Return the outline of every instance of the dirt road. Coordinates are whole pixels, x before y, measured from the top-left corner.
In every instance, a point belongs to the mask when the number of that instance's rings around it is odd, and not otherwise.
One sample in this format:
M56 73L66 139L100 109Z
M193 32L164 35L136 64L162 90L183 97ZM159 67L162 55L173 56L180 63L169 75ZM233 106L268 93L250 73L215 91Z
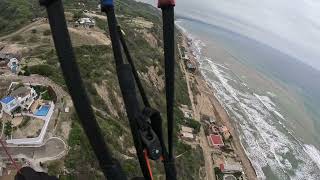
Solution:
M10 34L0 37L0 41L2 41L6 39L8 39L15 36L16 35L17 35L37 25L39 25L43 23L43 20L38 20L40 21L36 21L31 23L26 26L25 26L22 28Z
M216 179L215 176L213 169L213 164L211 156L211 149L208 144L207 141L207 139L203 128L202 126L199 135L200 143L200 147L203 149L203 154L205 162L206 178L208 180L214 180ZM194 119L200 121L200 113L201 107L196 107L199 103L196 105L194 101L194 96L190 86L190 84L192 80L189 73L186 70L182 62L180 65L185 75L186 80L188 89L189 97L191 101L192 109L194 114L193 115ZM201 102L200 105L201 106Z

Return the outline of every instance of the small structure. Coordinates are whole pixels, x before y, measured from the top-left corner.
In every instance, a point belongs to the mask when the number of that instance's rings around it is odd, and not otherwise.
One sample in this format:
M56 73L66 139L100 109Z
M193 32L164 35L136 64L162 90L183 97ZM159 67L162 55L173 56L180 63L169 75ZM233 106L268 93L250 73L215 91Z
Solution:
M222 134L224 138L225 140L226 138L226 140L230 138L231 135L227 127L225 126L221 126L219 129Z
M192 111L190 110L182 110L185 118L192 118Z
M184 61L189 61L190 58L188 57L187 52L185 52L183 58Z
M194 129L189 127L183 126L181 126L181 130L180 133L182 138L186 140L194 140L195 137L193 133Z
M187 69L192 72L194 72L196 70L196 66L193 64L189 62L187 62L186 65Z
M75 22L75 25L76 27L81 26L87 28L85 27L93 28L95 25L95 20L91 18L87 17L85 18L81 18Z
M7 96L0 100L2 106L2 110L8 114L12 115L11 114L11 112L16 109L18 105L16 100L15 98L11 96Z
M11 58L8 63L7 66L11 71L11 72L16 74L17 73L19 72L20 68L18 59L14 58Z
M215 124L216 123L216 119L213 117L209 117L209 120L210 124Z
M220 131L218 127L214 125L213 124L210 128L212 133L215 134L219 134Z
M189 127L183 126L181 126L181 132L193 133L194 129Z
M195 137L194 136L192 133L184 132L181 133L181 138L187 140L194 140Z
M221 135L210 134L207 138L208 138L209 144L210 146L216 148L220 148L224 146L224 143L222 138Z
M15 97L17 100L18 105L23 109L27 109L28 110L34 101L37 96L37 94L35 90L33 88L29 87L22 86L11 92L10 95L11 97Z
M221 172L226 173L230 173L230 174L232 173L243 172L243 170L242 165L238 162L229 163L231 162L225 162L224 164L220 164L220 168Z

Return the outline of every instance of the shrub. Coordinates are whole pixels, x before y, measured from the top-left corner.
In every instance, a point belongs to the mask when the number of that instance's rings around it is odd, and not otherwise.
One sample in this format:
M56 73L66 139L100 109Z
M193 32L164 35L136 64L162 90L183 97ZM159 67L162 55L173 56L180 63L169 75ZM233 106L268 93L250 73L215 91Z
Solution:
M31 32L32 33L34 34L38 32L37 31L36 29L32 29Z
M17 35L13 37L10 39L13 41L22 41L23 39L24 38L20 35Z
M37 65L29 67L29 70L31 74L37 74L49 77L50 76L52 76L55 72L55 71L51 66L47 65Z
M51 35L51 30L49 28L47 31L46 29L43 33L44 36L48 36Z

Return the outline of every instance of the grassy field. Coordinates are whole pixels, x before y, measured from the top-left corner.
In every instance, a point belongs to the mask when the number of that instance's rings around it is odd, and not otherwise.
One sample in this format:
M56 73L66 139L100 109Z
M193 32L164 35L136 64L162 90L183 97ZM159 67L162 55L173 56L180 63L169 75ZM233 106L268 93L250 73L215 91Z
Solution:
M141 174L139 164L134 154L130 151L133 147L131 134L121 98L120 93L111 46L107 45L92 45L79 44L73 48L74 50L83 80L91 101L94 107L107 113L106 115L96 111L96 116L102 131L103 135L115 158L119 159L124 169L129 177L133 177ZM157 67L159 70L156 75L164 78L162 40L162 29L160 17L160 13L151 6L129 0L117 1L117 14L124 15L119 18L119 22L123 29L126 35L125 37L136 66L140 74L149 74L150 67ZM62 160L52 162L48 165L50 174L61 174L60 179L103 179L103 175L89 143L83 131L75 113L72 118L72 129L70 133L68 143L70 150L67 156ZM23 56L27 62L23 68L29 74L39 74L48 77L65 88L65 83L63 78L52 42L49 31L44 28L39 31L22 34L10 39L10 43L16 43L33 48ZM187 151L186 155L181 156L177 161L178 175L179 179L199 179L199 170L203 163L203 156L200 148L192 148L178 140L176 135L175 140L177 154ZM147 94L153 107L160 110L164 119L164 127L166 127L166 118L165 93L164 89L160 89L151 84L149 78L141 78ZM190 105L190 101L184 76L178 65L176 65L176 107L180 106L181 104ZM82 9L96 9L97 2L92 0L85 1L86 7L79 7L75 0L64 0L66 11L74 12L73 8ZM164 179L164 172L160 162L152 163L155 179ZM149 28L138 27L130 20L137 17L141 18L145 21L152 22L153 26ZM0 29L0 35L9 33L23 26L24 24L16 25L12 24L12 29L8 28ZM177 130L183 118L181 111L176 108L176 128ZM106 22L100 19L96 19L99 30L106 30ZM108 92L108 97L101 97L96 88L97 86L101 87ZM30 14L23 18L27 23L35 16L41 16L41 14L35 14ZM112 104L118 116L112 115L108 103ZM157 47L150 43L148 36L152 36L158 45ZM2 2L13 6L16 5L7 1L0 1L0 10ZM67 170L67 175L62 175L65 167ZM197 123L190 124L197 129ZM0 18L6 17L0 13ZM31 11L30 8L25 11ZM38 63L34 63L36 59Z

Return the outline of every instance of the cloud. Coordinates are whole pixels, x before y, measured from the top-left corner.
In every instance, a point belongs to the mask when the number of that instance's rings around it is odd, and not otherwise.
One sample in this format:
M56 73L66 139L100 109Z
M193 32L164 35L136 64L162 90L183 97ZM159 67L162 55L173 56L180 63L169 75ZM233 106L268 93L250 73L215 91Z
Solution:
M320 1L316 0L229 0L203 0L199 1L191 0L177 0L176 11L179 15L196 19L201 21L228 29L269 45L306 63L320 70ZM143 0L154 3L154 0Z

